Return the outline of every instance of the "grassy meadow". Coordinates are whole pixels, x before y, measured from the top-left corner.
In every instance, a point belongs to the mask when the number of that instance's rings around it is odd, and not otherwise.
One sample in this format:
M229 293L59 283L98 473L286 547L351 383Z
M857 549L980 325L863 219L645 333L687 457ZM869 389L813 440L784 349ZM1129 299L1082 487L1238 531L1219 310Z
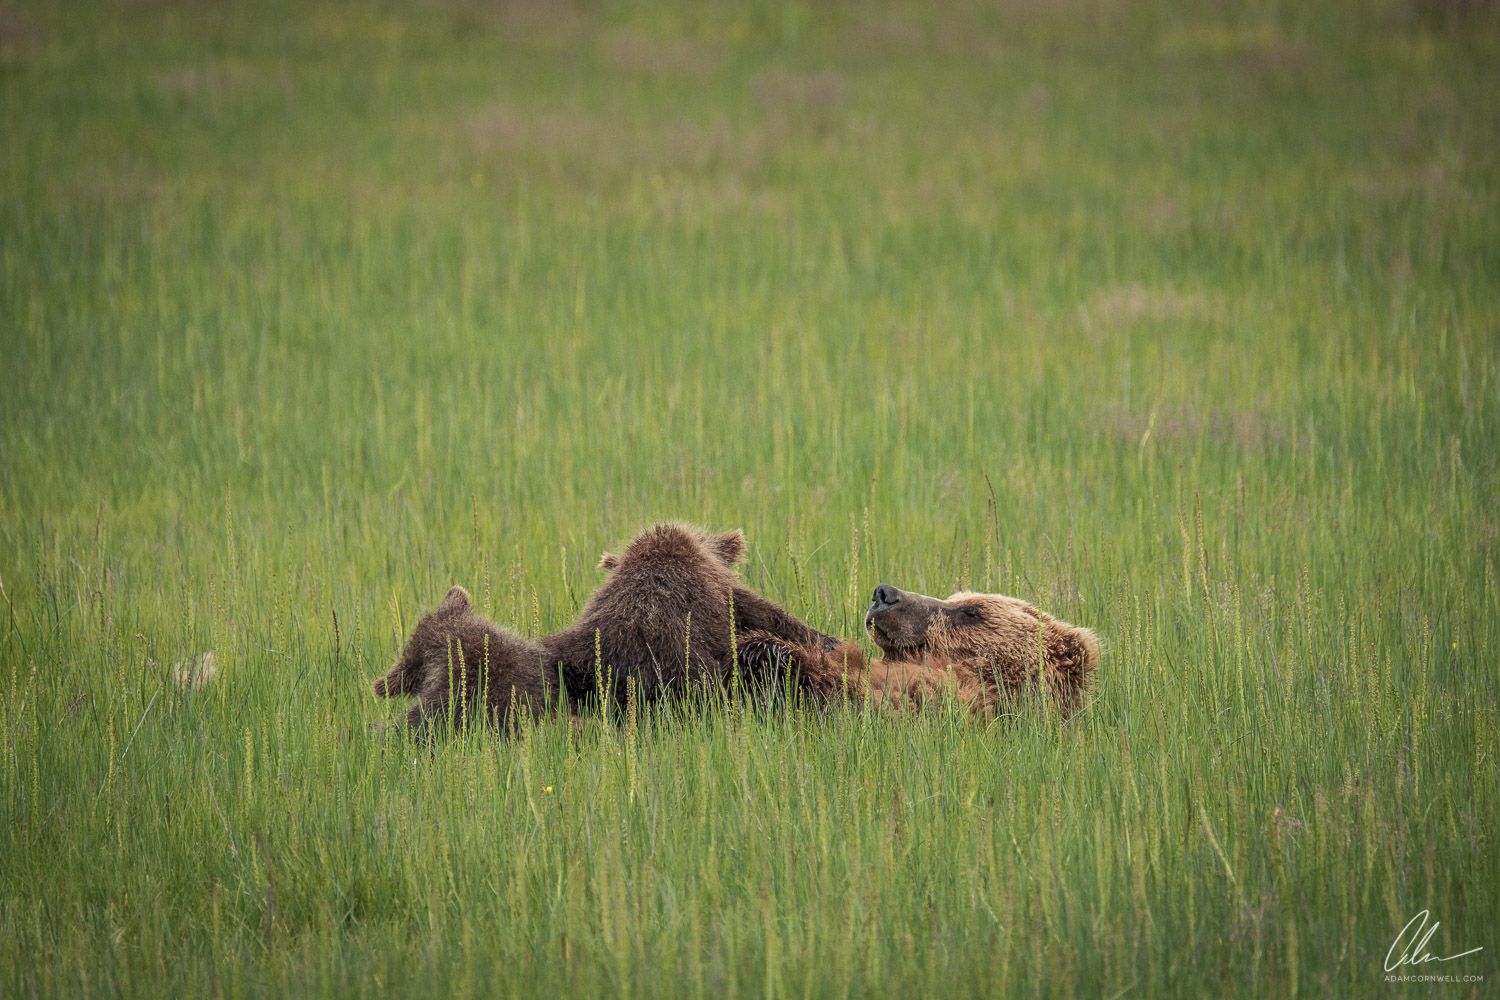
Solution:
M972 4L508 2L4 2L0 28L0 996L260 996L1481 996L1496 988L1500 945L1500 37L1493 4L1426 0L1324 4L1050 0ZM641 714L623 725L541 723L516 742L474 732L427 749L371 729L401 711L369 693L420 611L459 581L497 621L531 635L569 623L597 581L600 552L668 517L748 532L747 581L823 630L854 636L876 582L941 595L960 587L1015 593L1099 634L1106 648L1096 698L1077 719L974 723L949 710L908 717L721 704ZM1421 909L1441 923L1427 951L1478 954L1402 971L1459 976L1458 983L1390 984L1383 967L1396 934ZM215 676L194 687L193 658L211 649Z

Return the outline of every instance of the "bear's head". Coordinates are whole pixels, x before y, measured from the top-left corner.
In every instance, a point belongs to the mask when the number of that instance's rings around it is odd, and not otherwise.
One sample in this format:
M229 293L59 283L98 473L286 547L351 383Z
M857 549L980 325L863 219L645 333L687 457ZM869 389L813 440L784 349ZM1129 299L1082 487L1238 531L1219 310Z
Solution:
M376 680L372 688L378 697L391 697L414 692L424 683L422 669L428 657L439 659L446 656L450 641L455 638L460 642L482 642L485 623L474 614L470 594L461 586L453 585L440 604L422 615L413 627L395 665L387 675Z
M409 640L420 646L433 645L441 647L449 635L462 635L475 623L481 621L474 612L471 596L463 586L452 585L438 606L425 613L412 628Z
M708 533L694 526L670 523L657 526L639 535L625 552L638 557L649 557L681 552L685 549L701 549L706 551L727 569L733 569L743 558L747 542L741 529L717 533ZM622 555L604 552L598 566L607 573L612 573L621 565Z
M960 591L943 600L905 591L883 583L875 588L872 604L865 617L866 628L887 659L916 661L926 654L935 653L952 659L983 658L1012 654L1028 643L1034 651L1040 611L1023 601L1002 595Z

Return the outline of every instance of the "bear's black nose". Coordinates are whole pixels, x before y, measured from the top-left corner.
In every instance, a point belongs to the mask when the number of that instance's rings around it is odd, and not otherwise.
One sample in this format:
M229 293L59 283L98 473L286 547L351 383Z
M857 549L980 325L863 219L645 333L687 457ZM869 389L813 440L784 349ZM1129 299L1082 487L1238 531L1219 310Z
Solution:
M884 584L880 584L874 589L873 598L874 604L881 609L895 605L900 602L900 592L894 587Z

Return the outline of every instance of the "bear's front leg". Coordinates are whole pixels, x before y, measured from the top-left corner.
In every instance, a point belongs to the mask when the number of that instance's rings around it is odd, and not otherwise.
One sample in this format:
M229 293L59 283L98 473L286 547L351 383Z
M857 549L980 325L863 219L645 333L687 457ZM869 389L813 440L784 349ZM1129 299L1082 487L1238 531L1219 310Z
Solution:
M827 704L850 698L858 698L866 675L866 661L863 653L855 643L836 644L832 650L825 650L820 643L800 646L788 643L771 633L752 631L744 634L737 653L742 669L761 676L774 676L786 672L792 672L799 688L818 703Z
M808 625L778 605L764 598L746 586L736 583L733 588L733 597L736 631L742 634L757 633L780 640L792 648L820 648L825 651L831 651L839 646L839 640Z

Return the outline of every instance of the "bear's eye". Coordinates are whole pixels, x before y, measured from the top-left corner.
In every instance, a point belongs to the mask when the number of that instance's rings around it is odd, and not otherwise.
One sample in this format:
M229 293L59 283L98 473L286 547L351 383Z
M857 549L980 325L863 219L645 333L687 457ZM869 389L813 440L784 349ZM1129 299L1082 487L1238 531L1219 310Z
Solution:
M978 610L971 606L967 606L962 609L962 617L967 621L976 621L980 619L980 614Z

